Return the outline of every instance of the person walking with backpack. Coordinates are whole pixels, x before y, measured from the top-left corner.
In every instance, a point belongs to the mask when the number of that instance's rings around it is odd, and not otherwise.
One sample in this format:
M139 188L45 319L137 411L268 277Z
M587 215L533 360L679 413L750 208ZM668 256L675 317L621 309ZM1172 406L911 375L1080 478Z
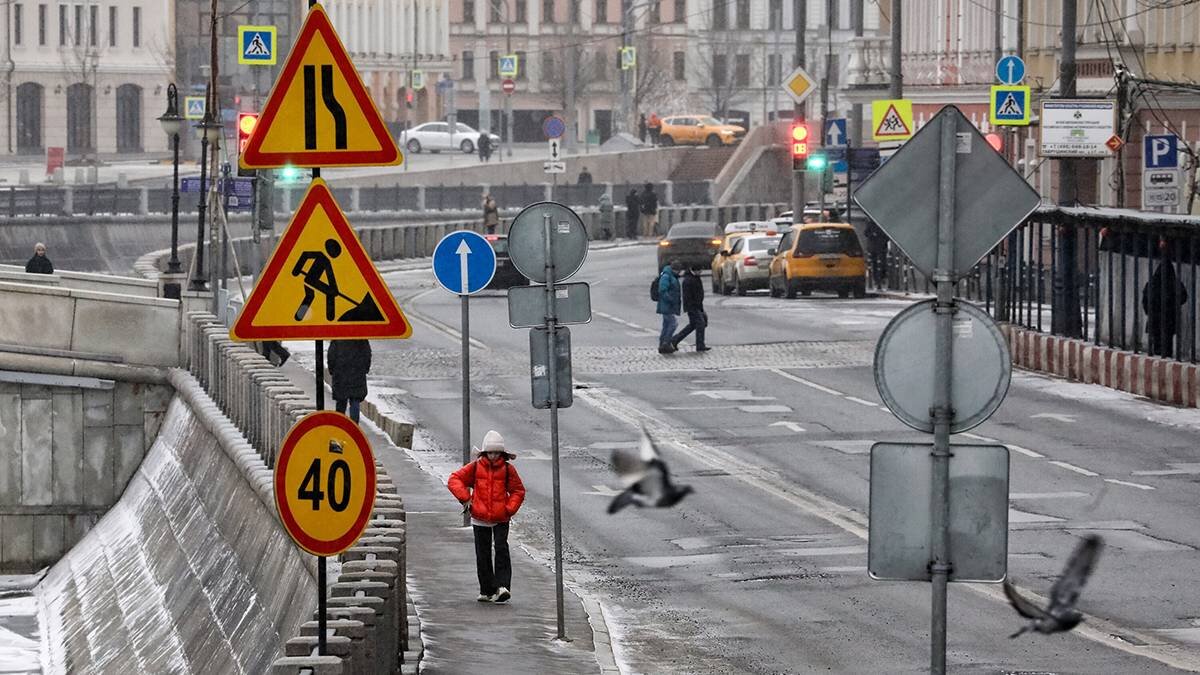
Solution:
M692 266L685 274L681 283L682 309L688 315L689 323L673 337L671 346L674 350L678 350L679 345L690 333L695 332L695 343L697 352L704 352L710 349L705 343L705 331L708 322L706 313L703 307L704 289L699 273L702 268L698 266Z
M479 588L478 602L506 603L511 597L512 579L511 559L507 540L510 520L520 509L526 492L517 470L509 461L516 458L516 454L506 450L502 436L496 430L489 430L484 436L482 449L476 448L477 458L451 474L447 486L456 499L470 511L475 547Z
M662 316L658 350L660 354L670 354L677 350L673 343L673 339L677 323L677 318L681 310L681 287L671 264L665 264L662 269L656 285L652 286L651 298L657 302L656 312Z

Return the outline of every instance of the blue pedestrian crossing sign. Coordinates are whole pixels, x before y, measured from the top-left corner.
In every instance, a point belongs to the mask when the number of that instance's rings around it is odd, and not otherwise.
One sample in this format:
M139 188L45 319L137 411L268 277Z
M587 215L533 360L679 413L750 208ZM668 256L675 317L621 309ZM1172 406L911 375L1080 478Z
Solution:
M518 55L513 54L503 55L498 57L498 73L501 78L516 78L518 75Z
M185 118L189 120L199 120L204 118L206 110L206 100L205 96L185 96Z
M1011 86L1019 84L1024 80L1026 69L1024 61L1020 57L1013 55L1009 55L1001 58L997 61L995 73L998 81L1005 85Z
M449 233L440 240L433 253L432 264L437 282L446 290L457 295L469 295L483 290L491 281L495 273L497 265L496 255L489 241L484 236L474 232L465 230Z
M275 49L277 30L275 26L265 26L245 25L238 28L239 44L238 63L245 65L273 65L277 63L277 53Z
M991 92L989 110L989 119L992 125L1026 126L1030 124L1030 86L991 86Z
M831 118L825 122L824 140L823 147L833 147L846 146L848 142L847 131L847 124L845 118Z

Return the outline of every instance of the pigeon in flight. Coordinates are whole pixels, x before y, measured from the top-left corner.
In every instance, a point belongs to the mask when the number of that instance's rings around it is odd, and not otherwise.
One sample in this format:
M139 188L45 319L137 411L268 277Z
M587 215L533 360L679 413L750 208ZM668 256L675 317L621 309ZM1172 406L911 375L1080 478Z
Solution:
M1006 578L1004 582L1004 591L1010 602L1020 615L1030 620L1009 638L1015 638L1028 630L1048 634L1071 630L1083 620L1083 614L1075 608L1082 589L1092 572L1103 546L1102 537L1089 533L1077 546L1069 558L1061 576L1054 584L1050 593L1050 605L1044 610L1020 595Z
M643 427L638 452L617 448L612 452L612 464L626 489L614 498L607 509L608 513L612 514L631 504L636 506L667 507L673 506L694 490L691 486L674 484L670 479L669 471L656 446Z

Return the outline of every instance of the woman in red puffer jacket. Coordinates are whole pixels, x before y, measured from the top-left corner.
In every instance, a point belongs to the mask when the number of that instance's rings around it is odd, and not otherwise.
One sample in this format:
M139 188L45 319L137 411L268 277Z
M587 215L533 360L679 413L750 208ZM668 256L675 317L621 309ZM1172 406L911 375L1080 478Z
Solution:
M482 450L475 448L478 458L451 474L448 480L448 488L459 501L470 509L475 544L480 592L477 601L504 603L511 597L511 565L507 541L510 519L518 511L524 500L525 490L516 468L508 462L517 455L506 450L503 439L498 432L491 430L484 437ZM495 552L494 565L492 555L493 541Z

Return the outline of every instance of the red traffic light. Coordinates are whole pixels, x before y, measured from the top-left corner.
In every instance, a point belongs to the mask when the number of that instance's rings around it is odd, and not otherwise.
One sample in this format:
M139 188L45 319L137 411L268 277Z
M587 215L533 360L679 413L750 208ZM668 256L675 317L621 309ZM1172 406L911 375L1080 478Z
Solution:
M996 133L989 133L985 135L985 139L989 145L993 149L998 152L1002 151L1004 146L1002 134Z
M809 136L809 130L807 124L801 123L793 124L791 131L793 142L802 142L807 140Z
M252 133L258 121L258 113L238 113L238 126L239 136L248 138Z
M806 123L797 123L792 125L791 130L791 153L793 160L803 160L808 156L809 152L808 138L809 140L810 130Z

